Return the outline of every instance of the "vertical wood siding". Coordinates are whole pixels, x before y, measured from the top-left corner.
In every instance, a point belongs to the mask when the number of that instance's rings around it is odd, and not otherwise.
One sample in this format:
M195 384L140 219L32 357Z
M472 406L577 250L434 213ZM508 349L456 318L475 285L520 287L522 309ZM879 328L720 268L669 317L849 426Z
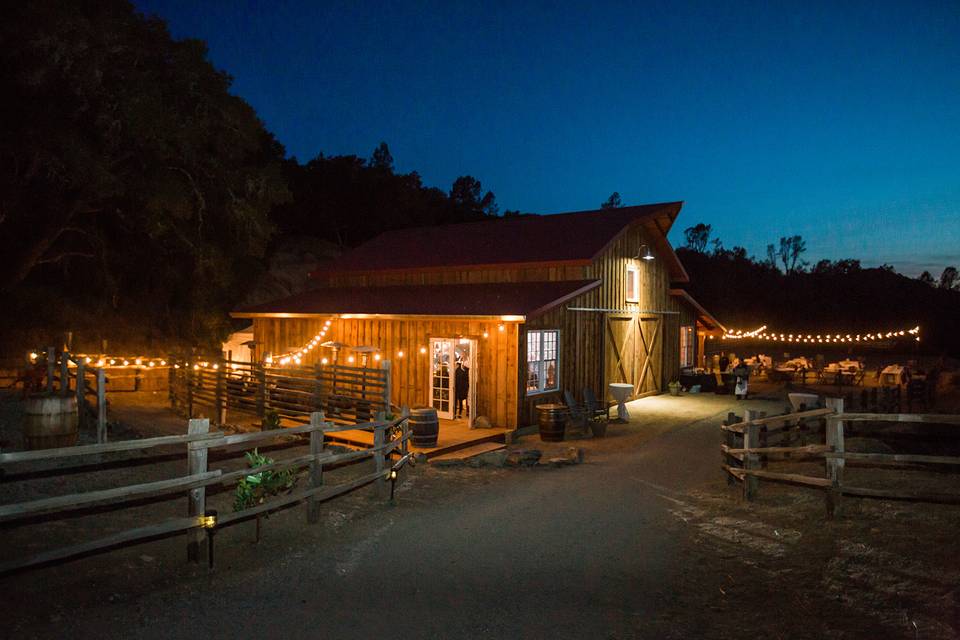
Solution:
M380 347L382 358L392 362L392 403L398 406L429 406L431 367L430 354L420 354L420 347L429 347L430 338L471 338L477 340L477 415L487 416L495 426L513 428L517 427L518 330L518 323L503 323L504 331L499 331L499 321L459 320L438 317L410 319L347 319L335 318L325 338L354 346L369 345ZM303 346L322 329L324 319L258 318L254 320L255 339L263 342L262 352L281 353ZM325 349L315 349L306 356L303 364L312 365L332 352ZM340 357L345 359L350 352L343 352Z

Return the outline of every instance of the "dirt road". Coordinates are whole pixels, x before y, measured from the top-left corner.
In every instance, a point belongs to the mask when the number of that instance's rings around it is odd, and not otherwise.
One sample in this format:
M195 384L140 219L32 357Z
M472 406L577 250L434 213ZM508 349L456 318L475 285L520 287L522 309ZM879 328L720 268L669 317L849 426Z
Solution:
M770 638L913 637L908 626L892 627L847 606L812 578L802 585L739 553L739 545L705 544L691 492L719 485L717 425L733 402L728 398L705 396L695 404L661 396L634 403L635 422L612 429L609 439L588 443L585 464L557 469L416 469L401 489L396 507L382 506L366 499L351 505L330 503L323 527L306 527L301 513L286 512L271 520L265 540L255 547L228 532L219 535L217 571L177 568L175 558L168 559L167 577L145 578L135 556L126 573L100 573L92 590L102 595L81 606L59 603L49 615L23 612L13 614L15 637L262 638L739 638L756 633ZM77 562L78 571L92 571L114 555ZM783 402L736 404L778 412ZM37 598L63 596L63 585ZM34 575L24 588L41 589Z

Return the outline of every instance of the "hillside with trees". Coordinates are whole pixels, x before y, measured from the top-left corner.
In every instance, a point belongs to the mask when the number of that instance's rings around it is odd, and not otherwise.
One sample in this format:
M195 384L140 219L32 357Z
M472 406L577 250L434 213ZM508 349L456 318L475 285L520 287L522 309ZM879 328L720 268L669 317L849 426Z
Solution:
M915 279L896 273L892 267L864 268L857 259L822 260L810 266L803 258L807 243L799 236L781 237L777 243L768 245L766 258L749 257L744 247L724 248L721 240L710 237L711 227L702 223L686 229L684 246L677 253L692 278L687 290L728 327L751 330L765 323L779 332L806 331L812 329L869 332L921 325L921 349L926 353L960 356L960 297L955 268L949 266L938 280L928 272Z
M8 305L0 320L3 349L13 353L69 330L90 348L104 337L115 343L213 345L232 328L227 313L244 299L270 264L270 255L307 236L343 249L386 229L472 220L499 213L494 194L469 175L456 179L449 192L424 186L416 173L396 174L387 144L375 148L369 160L355 156L318 157L304 164L290 159L247 102L230 93L231 77L211 65L203 41L172 39L164 21L139 15L128 0L61 2L41 0L10 7L0 25L0 82L5 96L0 127L0 287Z

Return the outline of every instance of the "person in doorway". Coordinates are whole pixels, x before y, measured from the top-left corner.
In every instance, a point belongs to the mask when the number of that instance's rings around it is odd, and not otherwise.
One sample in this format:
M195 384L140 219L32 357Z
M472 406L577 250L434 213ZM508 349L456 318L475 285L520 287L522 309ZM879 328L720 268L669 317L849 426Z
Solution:
M736 379L735 392L736 398L739 400L744 400L747 398L748 390L748 381L750 374L750 367L744 363L743 359L738 359L737 363L732 372Z
M456 364L454 386L455 384L455 418L465 417L468 413L470 409L466 406L469 388L469 369L465 367L462 361L458 360Z

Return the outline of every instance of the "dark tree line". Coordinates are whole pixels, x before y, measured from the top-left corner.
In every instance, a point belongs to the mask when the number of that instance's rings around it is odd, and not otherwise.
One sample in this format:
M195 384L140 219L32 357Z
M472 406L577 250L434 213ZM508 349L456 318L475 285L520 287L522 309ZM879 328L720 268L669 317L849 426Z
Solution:
M229 93L232 78L211 66L203 41L172 39L163 21L138 14L128 0L38 0L8 6L0 25L0 86L3 90L0 124L0 289L9 303L0 325L5 344L16 348L66 329L110 338L157 339L158 343L212 344L229 330L228 311L236 306L265 267L265 256L284 234L311 235L349 247L385 229L480 219L498 212L495 196L470 175L456 179L449 192L424 186L416 173L397 174L386 143L374 150L371 158L319 156L304 165L284 158L284 150L247 102Z
M767 323L781 330L801 330L809 327L840 328L866 332L912 327L918 322L922 328L920 348L926 352L960 355L960 338L955 329L960 323L960 289L956 287L957 269L948 267L938 282L928 273L915 279L900 275L889 265L866 269L856 259L821 260L810 266L800 260L806 243L782 237L779 249L774 251L771 244L766 260L750 257L742 246L727 250L715 239L713 252L707 250L711 230L709 225L699 224L686 229L686 246L677 251L691 278L689 289L693 296L728 326L746 329L755 328L758 323Z

